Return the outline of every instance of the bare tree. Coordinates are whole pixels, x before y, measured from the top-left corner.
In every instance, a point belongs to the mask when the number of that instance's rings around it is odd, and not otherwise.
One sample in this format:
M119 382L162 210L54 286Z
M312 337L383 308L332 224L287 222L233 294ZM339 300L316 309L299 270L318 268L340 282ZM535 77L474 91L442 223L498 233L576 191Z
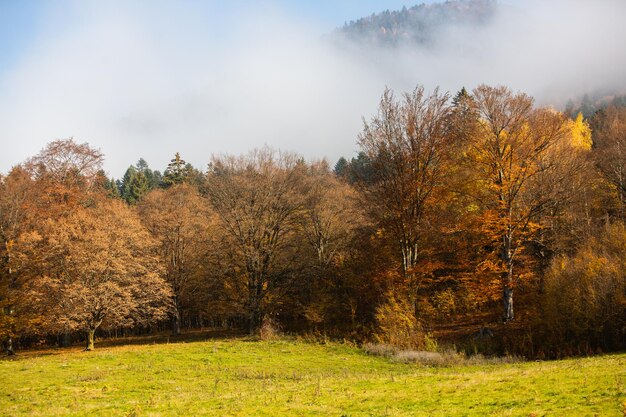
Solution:
M260 326L264 315L266 298L269 293L278 289L282 274L278 267L278 259L298 224L297 218L302 206L301 199L296 192L302 183L304 164L298 162L298 158L290 154L277 153L267 148L262 148L242 157L214 157L207 175L206 193L241 262L245 291L245 309L247 313L250 333L256 332Z
M429 208L434 201L433 195L442 185L446 159L452 137L449 133L451 109L448 95L435 90L431 95L425 95L423 87L417 87L413 92L405 94L401 100L397 100L389 89L385 91L380 102L378 114L368 122L364 121L364 128L358 139L358 143L370 162L368 178L360 178L357 182L373 217L383 228L388 229L396 243L404 275L416 287L414 271L420 259L420 246Z

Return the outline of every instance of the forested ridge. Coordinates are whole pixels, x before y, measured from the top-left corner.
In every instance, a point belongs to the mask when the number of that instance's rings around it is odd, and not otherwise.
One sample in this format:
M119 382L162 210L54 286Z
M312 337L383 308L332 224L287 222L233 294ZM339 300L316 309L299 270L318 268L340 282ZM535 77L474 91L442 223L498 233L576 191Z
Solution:
M163 172L152 170L142 158L118 180L108 178L102 169L103 153L78 139L57 139L0 178L0 336L7 351L43 343L58 344L84 339L88 349L94 349L94 337L170 330L177 335L183 328L224 327L255 333L283 331L424 349L447 337L460 347L491 354L515 353L529 357L556 357L626 348L626 229L624 225L626 188L626 109L615 102L584 116L570 108L566 113L536 105L530 96L506 88L483 85L469 92L464 88L454 95L437 90L429 92L420 87L406 93L383 92L376 115L366 117L357 141L359 154L350 160L342 158L332 167L326 160L310 162L295 154L263 147L242 155L213 155L205 170L191 166L177 153Z
M420 4L408 8L404 7L399 10L388 10L349 22L335 32L335 36L344 36L349 39L361 42L368 42L388 47L403 45L411 45L434 46L445 31L453 26L478 28L490 22L501 5L494 0L453 0L440 3Z

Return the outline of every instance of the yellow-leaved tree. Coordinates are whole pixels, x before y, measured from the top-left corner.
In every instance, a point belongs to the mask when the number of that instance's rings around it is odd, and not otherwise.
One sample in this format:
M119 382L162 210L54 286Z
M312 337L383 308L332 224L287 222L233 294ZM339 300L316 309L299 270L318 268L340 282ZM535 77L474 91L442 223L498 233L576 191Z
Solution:
M478 122L471 134L468 156L472 163L474 180L481 184L479 198L485 214L485 230L492 238L492 246L499 260L498 272L502 288L503 310L503 319L506 323L514 318L513 295L515 287L524 275L516 273L515 266L525 247L538 233L542 226L537 221L543 214L554 210L556 203L565 196L574 173L580 166L577 161L572 132L564 115L553 110L544 108L534 108L532 98L522 93L515 94L507 88L482 85L472 91Z

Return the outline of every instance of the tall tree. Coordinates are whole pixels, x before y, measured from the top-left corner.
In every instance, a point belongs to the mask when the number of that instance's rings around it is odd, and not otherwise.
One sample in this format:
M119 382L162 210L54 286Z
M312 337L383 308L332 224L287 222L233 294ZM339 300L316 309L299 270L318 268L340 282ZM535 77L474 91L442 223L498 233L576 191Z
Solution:
M279 259L289 241L289 236L296 229L298 214L302 204L299 196L294 192L300 188L302 180L301 166L294 155L277 153L265 147L242 157L214 157L207 176L206 193L227 234L240 261L245 290L244 301L250 332L256 332L260 327L266 308L268 294L278 292L285 271L280 268Z
M342 156L338 160L335 165L333 171L335 175L339 177L343 177L346 173L348 168L349 168L349 163L346 159L346 158Z
M137 168L131 165L125 173L122 180L120 193L123 200L132 205L138 203L150 190L150 185L144 172L137 170Z
M142 172L146 178L148 185L149 190L152 190L162 186L162 177L161 173L157 170L152 170L149 166L145 159L140 158L135 166L138 172Z
M593 151L595 163L606 179L615 189L617 193L619 205L619 214L622 219L625 218L626 194L626 108L610 106L609 107L597 113L593 120L594 134L593 138L595 147Z
M21 232L28 226L28 210L32 196L32 180L27 172L19 166L14 168L6 177L0 176L0 303L0 338L8 355L14 354L13 340L19 333L19 323L15 322L20 318L15 316L15 305L20 293L20 282L11 265L13 261L14 251L14 246Z
M186 162L181 158L179 153L177 151L175 156L170 162L164 173L163 177L163 181L166 186L169 186L185 182L190 172Z
M312 250L312 261L305 272L308 279L305 285L299 286L300 293L304 293L305 315L308 321L316 324L326 324L331 309L336 309L339 304L346 302L345 295L337 292L343 285L339 271L349 256L358 230L366 224L365 215L359 204L355 189L331 171L323 162L311 164L302 192L305 199L299 219L304 240Z
M94 349L94 333L99 328L115 328L148 324L166 317L169 308L170 286L160 277L161 265L155 255L155 243L130 209L117 200L104 199L89 207L77 209L67 217L43 222L34 230L21 236L16 246L12 265L19 275L30 277L22 303L24 308L37 313L42 319L39 326L49 332L85 331L88 351Z
M378 114L368 122L364 122L364 128L357 141L370 164L369 178L359 178L357 184L370 208L370 213L383 229L388 230L395 242L404 277L416 288L415 269L420 259L420 246L429 209L434 202L434 195L442 185L445 164L452 137L449 133L449 120L451 112L447 95L436 90L430 95L425 94L423 87L418 87L410 93L405 94L401 100L396 99L390 89L385 91L380 102ZM415 301L415 293L410 296Z
M24 333L32 326L33 320L41 319L43 315L36 314L24 307L25 293L27 287L35 277L18 274L15 267L16 257L15 249L20 243L23 236L34 231L45 222L66 218L80 208L91 205L102 190L99 180L103 155L85 143L79 144L72 139L52 141L35 156L28 159L25 163L14 168L4 180L0 206L0 219L2 226L3 247L1 251L2 260L0 274L2 304L5 312L5 335L10 347L12 338Z
M62 183L68 185L75 185L86 182L89 183L97 179L104 158L102 153L98 150L90 147L87 143L78 144L71 138L63 140L59 139L51 142L37 155L29 159L25 165L27 169L31 171L34 176L38 177L47 176L58 183Z
M493 87L482 85L475 89L473 94L480 121L474 135L469 155L485 196L481 197L487 209L485 213L485 224L493 233L495 245L498 249L501 266L500 271L503 296L503 319L508 322L514 318L513 303L513 292L519 277L515 275L515 263L530 235L537 230L533 220L553 199L553 193L537 192L533 185L542 184L553 188L566 179L562 177L551 177L550 174L558 170L561 160L550 155L553 150L570 138L571 132L567 127L567 120L563 115L549 109L533 109L533 98L521 93L513 94L507 87Z
M315 251L317 260L317 266L322 269L330 265L348 244L355 229L363 223L363 214L357 205L357 197L353 188L338 179L327 170L322 163L312 164L305 185L303 194L305 198L300 220L307 241Z
M156 190L150 193L138 206L142 221L159 244L159 255L165 267L164 277L171 286L173 291L172 330L173 334L179 334L181 329L181 316L193 308L197 311L202 308L197 300L202 299L200 292L204 289L202 282L206 274L206 257L212 233L211 227L213 218L212 214L196 189L186 184L178 184L163 190Z

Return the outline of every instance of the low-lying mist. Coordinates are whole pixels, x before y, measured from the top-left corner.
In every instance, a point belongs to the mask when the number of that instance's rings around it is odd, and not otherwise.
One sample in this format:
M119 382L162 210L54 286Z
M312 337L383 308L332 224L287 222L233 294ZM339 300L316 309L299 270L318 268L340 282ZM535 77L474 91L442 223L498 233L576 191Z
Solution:
M509 1L498 5L494 17L482 25L445 25L433 45L374 46L370 43L340 40L326 25L289 12L276 5L243 4L229 8L216 1L202 4L174 2L68 2L62 10L49 10L45 24L17 62L0 75L0 133L5 149L0 155L0 173L37 152L51 139L71 137L101 149L107 157L106 168L112 176L120 177L127 166L144 157L154 169L163 169L177 150L185 160L203 170L212 153L239 153L264 145L298 152L309 158L327 157L332 164L339 156L353 156L363 118L374 113L385 85L402 92L422 83L428 91L438 86L453 93L462 87L473 88L481 83L500 84L532 94L539 103L562 108L566 100L588 92L623 91L625 84L626 51L621 44L626 37L626 2L619 0L562 0L548 1Z

